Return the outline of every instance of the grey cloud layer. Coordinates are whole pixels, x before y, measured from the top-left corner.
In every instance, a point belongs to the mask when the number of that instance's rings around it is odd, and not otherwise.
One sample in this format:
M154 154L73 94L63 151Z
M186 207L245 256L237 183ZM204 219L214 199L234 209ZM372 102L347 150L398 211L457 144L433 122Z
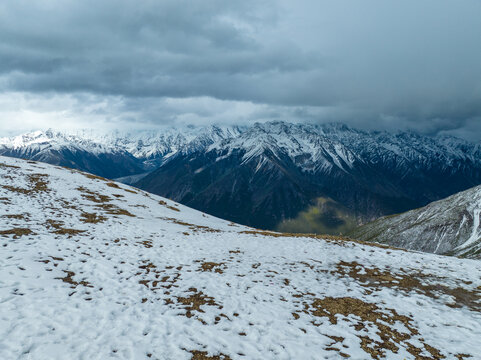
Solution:
M203 118L202 108L196 98L212 98L224 101L239 113L238 121L278 118L314 121L343 121L361 127L408 128L427 133L451 131L461 135L481 138L481 47L479 43L481 32L481 2L477 0L458 2L433 0L392 2L368 0L360 2L313 0L288 1L260 0L225 1L219 0L189 1L185 0L93 1L56 0L46 1L6 0L0 6L0 88L3 93L18 92L44 95L88 93L97 98L119 96L124 103L117 111L142 108L131 121L173 121L180 116L178 107L171 114L161 99L180 98L191 112ZM256 104L261 110L246 113L234 103Z

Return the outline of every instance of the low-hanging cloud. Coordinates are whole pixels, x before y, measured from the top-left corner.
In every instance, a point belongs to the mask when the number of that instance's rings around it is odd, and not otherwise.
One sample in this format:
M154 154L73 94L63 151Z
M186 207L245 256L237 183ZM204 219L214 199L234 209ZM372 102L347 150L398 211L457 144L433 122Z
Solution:
M315 122L340 121L363 128L415 130L427 134L450 133L476 140L481 139L481 49L478 42L481 31L481 2L474 0L459 2L433 0L393 2L368 0L360 2L313 0L288 1L260 0L225 1L219 0L190 1L184 0L95 1L53 0L47 1L5 0L0 6L0 101L9 105L0 109L0 129L13 130L12 118L25 127L34 124L60 126L62 116L70 119L61 125L94 127L98 125L149 126L182 122L205 123L213 122L244 123L274 119L278 120Z

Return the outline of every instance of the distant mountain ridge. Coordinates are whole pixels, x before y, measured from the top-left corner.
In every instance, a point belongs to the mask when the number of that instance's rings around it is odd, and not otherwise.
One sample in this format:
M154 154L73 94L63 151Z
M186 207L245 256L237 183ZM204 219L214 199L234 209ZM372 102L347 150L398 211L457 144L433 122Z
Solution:
M407 249L442 254L481 259L481 185L432 203L424 207L393 216L384 217L356 229L348 235L364 241L373 241Z
M106 132L100 132L92 130L81 130L70 133L51 130L32 132L13 137L0 138L0 155L36 160L58 165L67 166L109 178L116 178L139 174L155 169L177 152L187 152L201 149L222 138L235 136L238 128L211 126L213 127L187 127L182 129L168 128L158 131L122 132L118 131ZM91 166L97 162L99 166Z
M348 231L352 224L365 223L381 216L413 209L477 185L481 184L481 145L446 136L429 137L407 132L393 133L357 130L341 124L309 125L275 121L242 127L188 127L130 133L114 132L102 134L82 130L74 135L50 131L0 139L0 154L43 161L72 167L110 178L122 178L140 188L168 197L192 207L226 219L261 228L286 230L335 233Z
M141 162L126 150L119 147L113 147L74 135L55 132L50 129L44 132L40 131L29 133L11 138L0 138L0 155L39 161L57 165L65 166L85 171L109 178L114 178L134 173L142 172L143 168Z
M177 155L168 162L138 182L137 186L215 215L253 226L267 228L277 228L292 219L303 222L304 231L336 233L348 222L363 223L384 215L400 212L425 205L430 202L481 183L481 150L479 145L451 137L432 138L410 133L391 134L383 132L360 131L341 125L324 125L320 126L279 122L252 125L235 138L219 141L200 151ZM317 199L340 205L330 209L328 214L314 205ZM315 216L308 221L304 218L297 219L302 211ZM340 208L348 209L342 213L350 218L341 217Z

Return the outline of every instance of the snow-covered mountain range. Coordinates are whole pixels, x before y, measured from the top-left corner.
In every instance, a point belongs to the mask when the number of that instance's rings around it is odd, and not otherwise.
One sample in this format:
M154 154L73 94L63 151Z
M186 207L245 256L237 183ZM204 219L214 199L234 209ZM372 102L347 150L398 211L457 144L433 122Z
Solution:
M44 131L37 131L13 137L0 138L0 154L4 155L41 161L53 164L71 167L77 169L87 171L110 178L139 174L156 168L175 154L201 150L216 141L226 138L232 138L238 134L240 128L232 127L232 128L214 126L210 127L186 127L181 129L169 128L157 131L122 132L118 131L102 132L91 130L81 130L70 133L55 131L51 129ZM92 158L102 165L91 169ZM109 162L115 162L115 168L110 167Z
M411 133L396 133L360 131L340 124L314 125L279 122L266 122L244 127L190 127L131 133L114 132L101 134L91 131L80 131L72 135L50 131L27 134L13 138L0 138L0 154L43 161L87 171L110 178L117 178L145 189L223 218L262 228L302 228L306 231L335 233L348 230L348 224L364 223L383 215L396 213L419 207L481 183L481 145L446 136L429 137ZM319 203L331 205L319 207Z
M408 249L416 250L440 254L444 254L481 259L481 226L480 222L481 206L481 185L456 194L442 200L431 203L427 206L397 215L380 218L373 222L360 227L355 230L349 235L365 241L374 241Z
M345 171L355 166L355 162L368 162L373 164L388 160L397 165L410 168L413 162L433 167L437 165L432 160L437 159L448 168L456 165L460 160L479 161L481 146L450 136L431 137L421 136L414 133L396 133L360 131L341 124L312 125L281 122L254 123L251 127L208 126L204 127L188 126L179 128L167 127L161 130L130 132L115 131L109 132L101 132L93 130L79 130L71 133L49 130L32 132L13 137L0 138L0 148L2 152L13 151L26 158L42 154L44 160L48 160L48 152L68 149L73 152L82 151L94 154L126 152L140 160L158 160L160 164L177 154L187 154L198 151L218 150L231 152L241 148L246 152L243 157L244 161L263 154L267 149L278 155L285 152L291 159L295 159L303 171L319 171L336 167Z
M412 133L391 134L383 132L369 132L356 130L340 125L317 126L276 122L252 125L235 137L215 142L205 149L177 155L153 172L135 184L140 187L218 216L249 225L266 228L277 228L292 219L303 224L305 231L336 233L348 222L355 224L369 221L383 215L397 213L418 207L481 183L481 146L451 137L430 138ZM322 199L333 204L328 212L316 205Z
M0 359L169 359L181 360L278 359L471 359L481 358L481 262L408 251L336 237L283 234L253 229L213 217L144 191L81 172L41 163L0 156L0 341Z

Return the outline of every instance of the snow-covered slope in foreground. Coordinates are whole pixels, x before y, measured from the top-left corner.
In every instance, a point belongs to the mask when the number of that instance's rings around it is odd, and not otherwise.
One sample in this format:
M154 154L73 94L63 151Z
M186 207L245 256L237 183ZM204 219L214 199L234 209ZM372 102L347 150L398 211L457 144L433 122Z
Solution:
M0 156L0 359L319 359L430 359L481 358L481 262L409 252L333 238L305 237L258 231L208 216L165 199L116 183L62 168Z
M439 201L434 202L424 207L406 212L398 215L384 217L356 229L349 235L365 241L374 241L413 250L481 259L481 228L480 224L481 206L481 185L461 192Z

